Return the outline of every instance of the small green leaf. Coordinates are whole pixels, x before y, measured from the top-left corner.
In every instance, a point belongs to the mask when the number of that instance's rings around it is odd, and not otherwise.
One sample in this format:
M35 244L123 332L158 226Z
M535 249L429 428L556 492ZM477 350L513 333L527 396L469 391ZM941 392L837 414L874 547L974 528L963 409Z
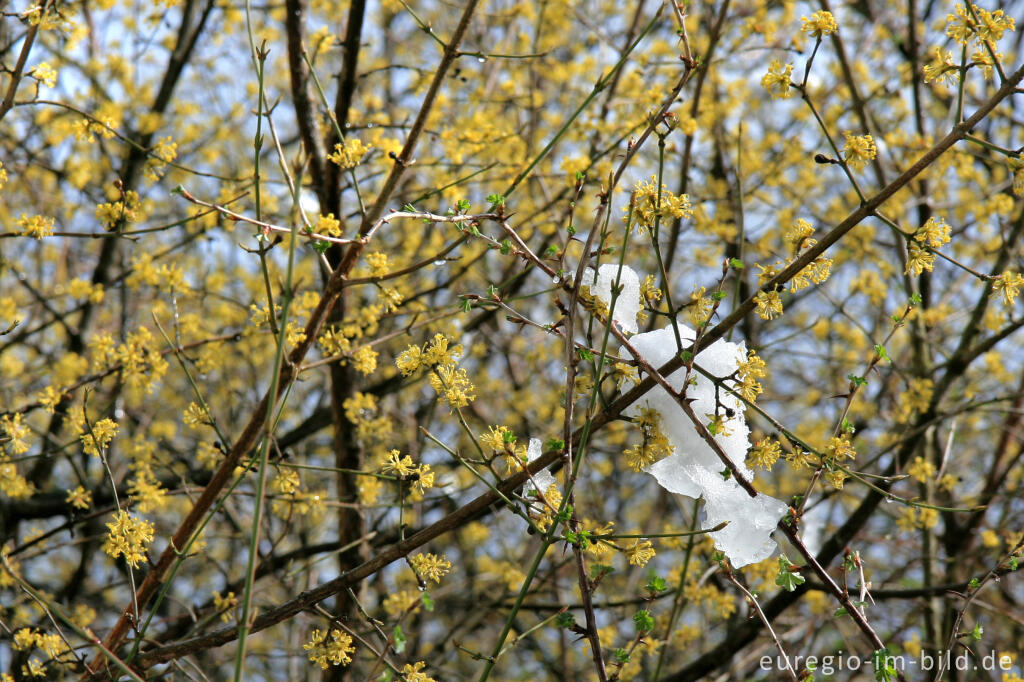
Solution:
M616 663L620 664L624 664L629 661L630 657L626 649L620 647L615 649L613 653L614 658Z
M867 381L864 377L855 375L851 373L847 377L851 383L855 386L861 386L866 385Z
M420 600L423 605L425 610L429 612L433 612L434 608L434 601L428 592L424 591L425 592L421 593Z
M575 227L571 224L566 228L569 235L569 236L573 236L575 235L577 231Z
M721 301L727 298L727 293L723 291L715 291L711 296L713 300L717 301Z
M790 592L794 591L798 586L804 583L806 579L798 573L791 570L794 565L783 554L778 558L779 570L774 583Z
M877 357L881 360L886 360L891 364L892 360L888 355L886 350L884 346L880 344L874 344L874 350Z
M395 653L400 654L404 651L407 641L407 639L402 630L400 625L395 625L393 632L393 646Z
M984 632L984 627L980 624L976 624L972 630L971 634L972 638L976 641L980 641Z
M741 270L745 267L742 261L736 258L731 258L729 262L730 267L737 270Z
M555 617L555 624L560 628L567 629L576 625L575 617L570 612L562 612Z
M512 244L511 244L510 240L506 239L501 242L500 254L507 255L511 252L512 248Z
M565 446L565 442L563 440L556 438L551 438L544 443L544 448L548 450L555 450L559 451L563 450Z
M656 576L652 576L645 587L645 589L653 594L657 594L667 589L667 583L663 578Z
M633 616L633 620L639 632L648 632L654 628L654 620L648 610L640 610Z
M972 578L969 582L968 587L971 589L977 589L980 585L980 580L977 578Z

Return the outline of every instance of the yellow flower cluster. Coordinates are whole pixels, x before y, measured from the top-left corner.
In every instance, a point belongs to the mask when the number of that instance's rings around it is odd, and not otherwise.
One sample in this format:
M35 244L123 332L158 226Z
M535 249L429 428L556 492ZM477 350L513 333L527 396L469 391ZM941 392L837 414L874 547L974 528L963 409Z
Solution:
M936 469L933 463L921 456L917 456L914 461L907 469L907 473L913 478L921 483L925 483L935 475Z
M661 427L662 417L658 411L650 408L642 408L639 415L634 418L634 423L640 427L643 439L642 443L629 448L624 452L626 464L634 471L638 472L672 454L674 447L662 431Z
M22 455L31 448L26 440L30 432L28 425L23 423L21 413L14 413L10 415L4 415L0 420L0 428L2 428L7 439L5 446L5 450L15 455Z
M748 454L748 458L753 465L768 470L776 463L781 455L781 446L777 441L767 438L757 441Z
M118 428L118 424L109 418L104 418L94 423L83 432L80 436L84 452L95 457L100 456L100 451L106 448L113 439L117 432Z
M1013 305L1015 299L1024 283L1024 279L1019 272L1006 271L994 279L993 284L993 291L998 293L1002 296L1004 304L1008 306Z
M98 204L95 210L95 216L105 230L111 231L124 225L138 222L145 218L139 195L136 191L126 191L117 201Z
M825 256L820 256L791 278L789 285L790 292L796 292L813 284L822 284L827 280L831 273L831 268L833 263L832 259Z
M151 181L156 182L163 176L167 164L173 162L177 156L177 145L169 135L160 139L150 152L150 157L147 161L144 171L145 177Z
M40 215L28 216L23 213L14 223L20 228L21 234L39 239L52 235L55 230L55 222L54 218Z
M744 399L753 402L763 391L763 387L757 379L766 378L766 366L764 361L758 356L754 350L748 350L747 359L738 363L737 375L739 379L737 390Z
M349 138L343 143L339 143L335 145L333 153L329 154L327 158L342 168L347 170L354 167L359 164L363 157L371 148L356 138Z
M422 367L431 369L429 380L432 387L451 408L459 408L467 406L476 397L472 392L476 389L469 380L465 369L457 367L457 362L463 351L461 344L450 347L448 339L443 334L436 334L424 347L410 346L396 359L396 365L404 376L409 376Z
M89 509L92 505L92 495L91 491L86 490L83 486L79 485L73 490L68 491L67 497L65 498L65 502L78 509L85 510Z
M857 455L847 436L831 437L826 448L826 453L832 460L840 462L848 458L853 459Z
M197 429L204 425L209 423L210 421L205 409L201 406L194 402L190 402L185 411L183 417L183 423L190 428Z
M983 9L972 3L969 10L965 3L956 7L955 14L947 14L946 34L962 45L966 45L973 39L979 47L988 42L994 43L1001 39L1005 31L1015 31L1015 21L1001 10L991 12Z
M769 66L768 72L762 77L761 84L763 88L769 92L773 99L786 99L790 97L791 79L793 68L792 64L783 65L779 60L772 60Z
M687 316L691 323L696 327L700 327L709 321L714 304L712 298L705 295L706 288L702 286L698 288L695 286L691 296L692 303L687 307Z
M767 292L761 291L754 298L757 307L756 312L762 319L771 320L782 314L783 308L780 296L778 291L771 291Z
M950 242L950 226L946 224L944 220L939 218L930 217L923 226L916 231L914 238L917 242L925 243L932 248L938 248Z
M218 591L214 591L212 594L215 609L220 613L220 618L222 622L227 623L231 621L232 617L232 612L238 605L238 599L233 591L229 591L227 595L223 595Z
M57 78L57 72L49 63L44 61L39 63L31 72L32 77L49 88L55 87Z
M0 492L12 499L27 499L36 493L36 487L25 478L18 473L15 464L9 461L8 456L4 453L0 453Z
M861 169L867 165L870 161L876 158L877 150L873 139L870 134L856 136L847 131L845 132L844 157L847 165L851 168L857 170Z
M318 216L317 220L313 227L315 233L332 237L340 237L342 233L340 221L336 219L333 213L328 213L326 216L322 215Z
M348 665L351 661L351 655L356 650L352 645L352 637L338 629L333 629L329 632L317 629L312 632L310 641L306 642L303 647L308 653L309 660L320 665L321 669L325 670L331 665Z
M947 84L953 84L957 81L958 68L954 60L952 52L948 51L942 51L938 46L934 50L934 55L932 59L923 69L924 83L937 82L943 82Z
M432 580L436 583L440 583L441 579L451 571L452 565L443 555L439 557L431 553L425 554L420 553L408 558L413 569L419 576L425 580Z
M831 12L825 10L816 12L809 17L802 17L802 32L816 38L829 35L836 32L838 29L837 24Z
M410 500L415 501L422 500L426 491L434 485L434 474L429 464L424 463L416 464L411 456L407 455L403 457L398 450L391 450L384 462L380 467L380 472L404 479L408 478L411 482L410 493Z
M663 220L688 218L694 216L691 201L688 195L675 195L662 184L659 189L656 177L652 175L649 181L639 181L635 188L635 202L632 218L637 229L641 231L652 227L659 218ZM624 207L624 221L629 219L628 207Z
M152 541L154 536L154 527L152 523L139 518L132 517L127 511L121 510L116 513L114 521L106 524L109 530L103 546L103 551L114 559L123 556L128 564L136 569L146 557L145 553L148 543Z
M640 567L645 566L656 554L652 544L649 540L642 540L636 539L633 543L624 550L626 556L629 564Z
M913 241L909 244L908 251L908 257L905 270L905 274L911 274L917 276L926 271L931 272L934 266L935 255L920 246L920 245Z
M406 663L401 670L401 672L404 682L436 682L435 679L420 671L427 665L423 660L412 664Z

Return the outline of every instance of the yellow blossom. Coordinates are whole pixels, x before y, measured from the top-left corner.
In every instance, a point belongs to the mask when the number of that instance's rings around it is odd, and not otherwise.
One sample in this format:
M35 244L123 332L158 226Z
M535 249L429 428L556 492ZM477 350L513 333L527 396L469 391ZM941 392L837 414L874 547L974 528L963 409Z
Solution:
M779 443L771 439L766 438L758 441L750 450L748 457L752 464L767 470L771 469L781 455L781 447Z
M450 562L442 556L439 557L431 553L425 554L420 553L410 557L409 561L415 572L425 580L432 580L436 583L440 583L441 579L450 572L452 566Z
M340 225L340 221L335 218L333 212L325 216L323 215L318 216L316 223L313 227L313 231L318 234L325 235L332 237L340 237L342 233Z
M869 134L859 136L851 135L849 132L845 132L844 158L848 166L856 170L861 169L867 165L869 161L875 159L877 152L873 137Z
M950 242L950 226L946 224L944 220L940 218L930 217L922 227L918 229L913 238L919 242L926 243L932 248L938 248Z
M1024 286L1024 279L1019 272L1005 271L993 280L993 291L999 293L1002 297L1003 301L1006 306L1012 306L1022 286Z
M351 359L353 368L357 371L365 375L371 374L376 370L378 353L368 346L363 346L356 350Z
M239 602L233 591L229 591L227 594L222 596L219 591L214 591L212 594L215 609L219 612L221 621L228 624L232 619L232 610L237 607Z
M23 213L14 223L21 229L22 234L39 239L52 235L55 230L55 218L38 215L30 217Z
M924 82L927 83L936 81L951 84L955 83L958 77L958 68L954 61L952 52L947 51L943 52L938 46L934 50L933 60L923 67Z
M65 500L67 503L78 509L87 510L92 506L92 495L91 491L86 490L83 486L79 485L74 490L70 490Z
M91 425L80 437L83 447L85 453L95 456L99 456L101 450L107 447L113 439L117 432L118 428L117 423L107 417Z
M852 459L856 457L856 453L848 438L844 436L830 438L829 442L825 450L828 455L836 461L843 461L848 458Z
M776 291L765 292L761 290L754 298L757 308L757 313L762 319L771 320L782 314L783 309L779 293Z
M106 524L109 530L103 546L103 551L115 559L123 555L127 563L135 569L144 560L148 543L152 541L154 536L154 525L150 522L132 516L124 510L120 510L116 514L113 522Z
M398 450L391 450L386 461L381 467L381 471L385 473L393 473L397 476L404 477L413 473L415 468L414 462L411 456L407 455L403 457Z
M401 670L401 674L404 682L436 682L433 678L422 672L426 665L425 661L420 661L412 664L406 663Z
M329 154L327 158L342 168L347 170L358 165L363 157L372 147L367 146L359 139L350 137L343 143L339 143L335 145L333 153Z
M838 490L842 490L847 476L841 470L832 470L826 472L824 476L828 483Z
M330 633L317 629L312 632L310 641L302 645L307 652L309 660L319 665L324 671L331 665L348 665L351 661L351 655L356 650L352 645L352 637L338 629L332 629Z
M914 242L909 243L907 264L905 270L905 274L919 275L926 271L931 272L934 266L935 256Z
M649 540L643 540L635 539L633 543L624 550L629 564L641 567L645 566L651 558L653 558L656 554L652 544Z
M190 428L196 429L210 422L205 409L201 406L194 402L190 402L184 413L183 419L183 423Z
M4 432L8 440L6 444L7 451L14 455L18 455L23 454L30 449L27 439L30 433L29 427L22 422L22 413L14 413L0 417L0 427Z
M50 88L55 87L57 76L57 72L49 63L44 61L39 63L32 71L31 76L41 83Z
M774 60L770 63L768 71L763 77L761 81L762 87L769 92L773 99L785 99L790 97L791 77L794 65L790 64L783 65L779 60Z
M827 11L818 11L811 15L811 17L802 17L802 32L816 38L829 35L837 31L837 24L831 12Z

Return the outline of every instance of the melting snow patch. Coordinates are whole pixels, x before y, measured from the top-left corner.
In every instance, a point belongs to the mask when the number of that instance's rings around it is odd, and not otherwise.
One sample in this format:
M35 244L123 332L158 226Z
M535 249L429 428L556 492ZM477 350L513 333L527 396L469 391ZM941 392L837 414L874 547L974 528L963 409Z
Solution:
M627 266L621 266L621 275L619 266L615 264L605 264L598 268L595 283L595 271L591 268L587 268L581 280L581 286L588 286L592 294L611 307L612 287L617 278L622 289L615 302L615 307L612 313L613 321L620 325L624 332L635 334L638 330L636 319L641 309L640 282L637 273Z
M694 498L703 497L705 502L702 529L708 529L724 521L730 522L726 528L712 534L716 547L725 554L736 568L770 557L776 546L770 535L788 508L784 502L763 494L752 497L733 479L726 479L721 473L726 467L714 450L699 436L694 425L672 397L661 386L656 386L642 398L624 411L625 416L637 416L644 407L654 408L662 415L662 430L673 446L674 453L645 469L668 491ZM716 387L709 379L694 370L686 396L697 418L715 414L717 397L719 412L734 415L724 422L724 433L713 436L720 447L747 480L752 480L753 472L744 464L749 445L749 430L743 417L744 406L739 399ZM660 367L678 354L679 349L673 328L667 328L634 336L630 342L642 358L654 368ZM718 340L698 355L695 363L716 377L727 377L737 370L739 362L747 358L744 345ZM681 389L687 371L681 368L665 379L677 392ZM680 323L677 327L684 348L693 341L695 332ZM623 347L618 353L625 357L630 353Z

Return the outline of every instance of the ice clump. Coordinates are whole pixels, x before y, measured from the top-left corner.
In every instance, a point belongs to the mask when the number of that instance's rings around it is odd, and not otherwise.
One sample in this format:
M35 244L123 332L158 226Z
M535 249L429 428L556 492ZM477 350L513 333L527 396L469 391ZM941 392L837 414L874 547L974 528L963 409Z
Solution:
M627 266L621 266L621 276L619 272L620 266L615 264L606 264L599 267L596 274L592 268L587 268L581 280L581 286L588 286L592 294L611 307L612 288L617 278L622 289L615 302L615 307L612 313L613 321L620 325L624 332L635 334L638 330L636 319L641 309L640 282L637 273Z
M535 485L542 494L552 485L556 484L555 477L546 469L532 475L532 483L528 483L527 490L533 490ZM527 453L527 463L531 463L540 457L542 453L542 444L539 438L531 438L529 442Z
M673 453L645 469L668 491L694 498L703 497L705 501L701 527L705 530L728 520L727 528L712 534L716 546L736 568L768 558L776 546L770 535L787 509L787 504L763 494L752 497L732 478L726 479L721 473L726 467L714 450L700 437L693 424L676 402L661 386L655 386L642 398L623 411L626 416L638 416L642 408L653 408L661 414L661 428L673 447ZM753 472L744 464L749 445L749 430L743 417L744 407L740 400L724 390L718 390L712 382L695 369L690 378L696 380L685 393L697 418L715 414L717 400L726 416L731 412L733 416L724 422L726 432L714 436L717 442L745 479L752 480ZM659 368L680 353L672 327L665 328L635 336L629 341L640 356L652 367ZM746 359L745 345L718 340L698 355L694 363L716 377L727 377L737 370L739 362ZM687 371L684 366L666 378L673 389L680 391ZM684 348L694 340L695 331L679 323L677 327ZM618 353L625 358L630 352L623 347Z

